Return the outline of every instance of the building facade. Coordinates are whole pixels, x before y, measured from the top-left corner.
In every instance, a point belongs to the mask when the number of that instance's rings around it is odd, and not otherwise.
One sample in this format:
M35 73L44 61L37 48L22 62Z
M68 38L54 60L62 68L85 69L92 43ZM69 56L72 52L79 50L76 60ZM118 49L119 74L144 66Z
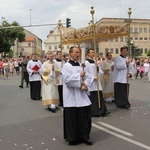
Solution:
M131 43L135 45L137 48L141 50L142 54L142 56L146 56L147 51L150 50L150 19L131 19L130 30L130 39ZM128 39L129 38L125 36L123 37L119 37L112 39L108 39L103 41L99 41L98 46L99 52L105 54L105 52L108 48L110 52L111 51L114 56L119 54L120 50L120 47L125 46L127 46ZM98 23L105 25L115 25L128 23L128 19L118 18L104 18L97 22ZM132 50L132 47L129 48Z
M42 40L38 37L29 31L25 29L24 28L25 36L25 41L21 42L20 43L17 39L15 42L13 48L12 46L13 53L13 57L17 57L15 58L21 57L26 55L30 56L33 53L41 54L42 52Z
M45 53L48 53L46 52L51 51L56 52L61 50L60 47L60 31L59 26L57 26L53 29L55 30L50 30L49 35L48 33L47 40L44 42L45 46ZM70 43L71 44L62 45L62 52L64 53L68 53L68 51L70 47L72 44ZM62 27L61 32L61 34L63 34L67 32L73 31L75 29L71 27L68 28L64 27Z

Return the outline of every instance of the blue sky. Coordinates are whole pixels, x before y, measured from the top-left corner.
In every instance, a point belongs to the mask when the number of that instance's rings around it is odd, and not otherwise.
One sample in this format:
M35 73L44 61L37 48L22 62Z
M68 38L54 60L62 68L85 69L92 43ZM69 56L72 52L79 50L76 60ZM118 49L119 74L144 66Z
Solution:
M149 10L150 6L150 0L43 0L45 1L37 0L4 0L0 0L0 18L5 17L6 20L10 23L14 21L16 21L21 25L30 25L30 11L31 13L31 23L32 25L37 24L57 24L58 20L62 20L63 24L64 23L66 22L66 18L71 18L71 23L72 27L77 28L77 29L83 27L87 26L89 21L91 20L91 16L90 12L91 6L94 6L95 14L95 20L97 21L103 18L128 18L128 8L131 7L132 9L132 13L131 18L148 19L150 18L150 14ZM45 27L39 27L25 28L28 30L34 33L35 34L44 41L45 41L50 30L51 30L56 26L47 26Z

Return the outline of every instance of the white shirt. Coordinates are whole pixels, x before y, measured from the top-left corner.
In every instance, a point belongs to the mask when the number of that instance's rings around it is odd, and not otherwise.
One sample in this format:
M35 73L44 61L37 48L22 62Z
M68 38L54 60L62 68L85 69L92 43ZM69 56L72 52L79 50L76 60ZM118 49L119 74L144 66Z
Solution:
M144 63L143 68L144 66L144 72L149 72L150 70L150 64L148 63Z

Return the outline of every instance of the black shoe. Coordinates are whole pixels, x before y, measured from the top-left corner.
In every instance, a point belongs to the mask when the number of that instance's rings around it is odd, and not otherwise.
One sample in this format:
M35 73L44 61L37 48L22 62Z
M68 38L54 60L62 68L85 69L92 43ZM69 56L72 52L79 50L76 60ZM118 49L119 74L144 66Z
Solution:
M21 85L18 86L21 88L23 88L23 86Z
M51 108L51 112L56 113L56 109L55 108Z
M126 104L125 109L129 109L131 106L132 105L127 105Z
M38 97L38 100L41 100L42 98L43 97Z
M92 144L94 143L89 140L82 140L82 143L85 143L87 145L94 145Z
M102 115L92 115L92 117L100 117Z
M100 116L104 117L109 117L107 116L111 113L107 111L108 112L106 112Z
M81 144L81 141L69 141L69 145L72 145L73 146Z

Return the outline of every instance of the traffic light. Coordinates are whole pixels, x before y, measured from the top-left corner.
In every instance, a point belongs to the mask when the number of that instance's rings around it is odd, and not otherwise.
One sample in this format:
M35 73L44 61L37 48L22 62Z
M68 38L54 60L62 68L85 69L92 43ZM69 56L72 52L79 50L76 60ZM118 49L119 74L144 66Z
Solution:
M67 18L66 19L66 26L68 29L71 25L71 19Z

